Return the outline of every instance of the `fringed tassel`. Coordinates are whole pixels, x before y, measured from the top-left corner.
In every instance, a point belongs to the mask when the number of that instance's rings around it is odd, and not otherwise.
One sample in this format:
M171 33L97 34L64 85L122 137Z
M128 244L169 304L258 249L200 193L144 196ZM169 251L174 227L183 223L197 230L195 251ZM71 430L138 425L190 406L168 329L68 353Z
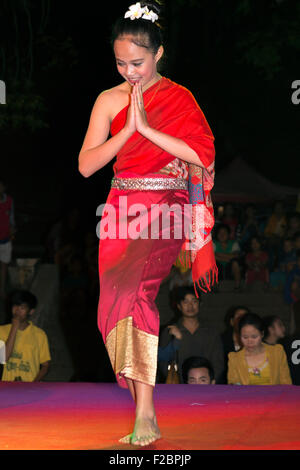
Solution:
M207 272L203 277L198 279L199 280L194 281L194 287L195 293L197 298L199 298L199 293L198 295L197 287L201 290L206 293L211 291L212 286L217 283L218 283L218 269L216 265L212 268L212 269Z

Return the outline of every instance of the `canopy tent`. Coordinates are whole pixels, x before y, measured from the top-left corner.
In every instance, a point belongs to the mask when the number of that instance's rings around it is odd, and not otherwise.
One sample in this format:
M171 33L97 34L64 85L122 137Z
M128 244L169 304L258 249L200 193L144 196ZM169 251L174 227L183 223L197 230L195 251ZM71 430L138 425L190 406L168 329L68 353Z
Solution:
M300 193L300 188L284 186L272 182L260 174L241 158L235 158L227 167L216 174L215 181L215 185L212 191L212 198L213 202L218 203L232 202L247 203L269 202L284 199L290 196L296 196Z

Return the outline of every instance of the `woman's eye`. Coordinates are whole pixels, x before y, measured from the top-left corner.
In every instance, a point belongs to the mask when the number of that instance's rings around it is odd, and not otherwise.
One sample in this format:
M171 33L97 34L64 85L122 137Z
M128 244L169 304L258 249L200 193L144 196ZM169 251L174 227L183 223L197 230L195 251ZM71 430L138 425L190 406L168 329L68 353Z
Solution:
M141 63L137 64L131 64L136 67L138 66L141 66L143 64ZM117 65L120 66L124 66L124 64L117 62Z

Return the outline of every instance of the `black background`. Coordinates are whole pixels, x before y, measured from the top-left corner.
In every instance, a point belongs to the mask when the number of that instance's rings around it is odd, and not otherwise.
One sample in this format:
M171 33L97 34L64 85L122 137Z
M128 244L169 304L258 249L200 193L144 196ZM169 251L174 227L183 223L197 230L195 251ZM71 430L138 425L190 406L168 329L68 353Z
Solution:
M94 224L96 207L104 202L109 189L113 162L87 180L78 173L78 155L84 138L93 104L101 91L116 85L123 80L118 74L109 40L111 25L118 15L123 15L130 5L128 1L99 2L87 0L83 2L44 0L22 2L18 0L10 2L2 0L2 15L4 20L1 79L6 82L7 104L0 106L0 118L11 113L11 105L17 91L23 95L25 110L20 112L27 118L31 95L26 92L25 85L29 79L34 93L41 97L44 108L35 115L49 127L31 130L29 124L1 127L1 172L20 212L28 210L44 211L51 220L71 207L80 205L84 210L87 223ZM291 0L270 0L252 1L216 0L212 1L175 0L166 2L165 17L165 40L166 66L160 73L191 90L203 111L215 136L216 154L216 174L238 155L274 182L298 187L299 171L299 106L292 103L292 82L300 78L299 63L299 42L294 31L300 26L300 11L298 2Z

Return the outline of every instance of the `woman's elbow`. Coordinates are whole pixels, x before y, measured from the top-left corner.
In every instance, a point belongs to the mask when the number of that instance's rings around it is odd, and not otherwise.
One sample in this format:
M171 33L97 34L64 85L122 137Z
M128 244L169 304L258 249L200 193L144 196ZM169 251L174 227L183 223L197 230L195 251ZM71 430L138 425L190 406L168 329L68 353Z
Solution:
M88 178L91 174L88 170L88 168L84 164L79 155L78 164L78 170L81 175L86 178Z
M79 165L78 169L80 174L84 177L87 178L91 175L83 168Z

